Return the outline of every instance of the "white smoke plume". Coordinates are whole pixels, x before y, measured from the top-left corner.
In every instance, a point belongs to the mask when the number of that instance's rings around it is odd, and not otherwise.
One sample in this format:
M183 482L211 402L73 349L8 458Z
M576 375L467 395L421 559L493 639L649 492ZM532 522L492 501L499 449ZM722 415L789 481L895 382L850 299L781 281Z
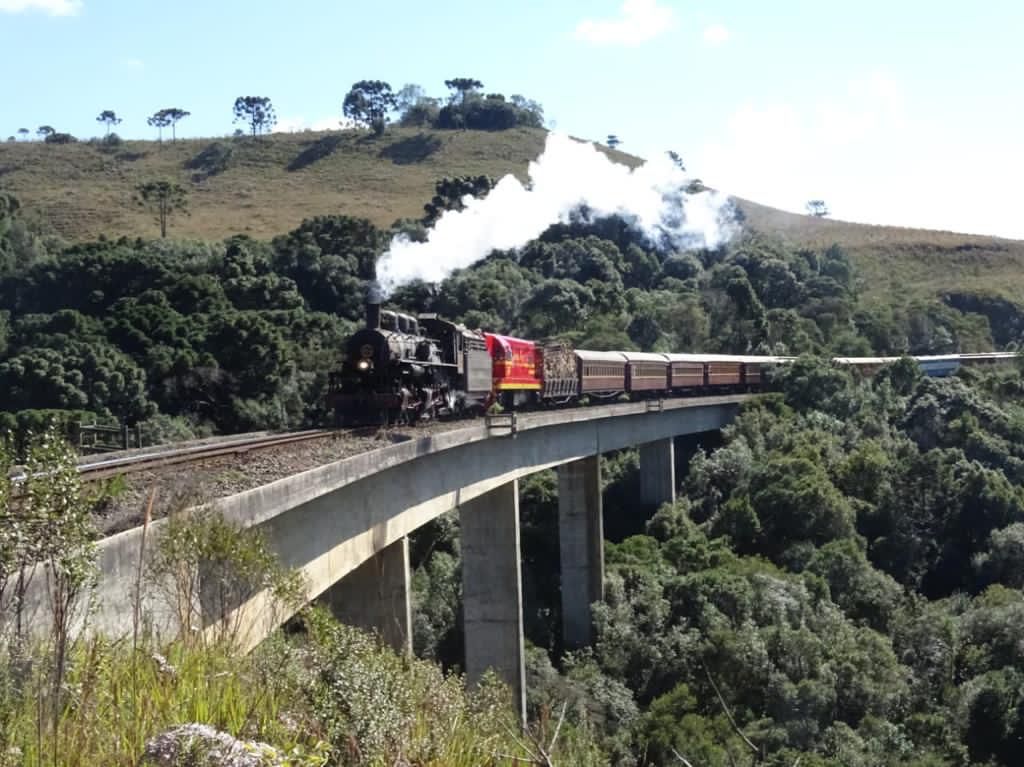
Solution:
M552 132L540 157L529 164L529 183L525 186L511 174L502 178L485 198L465 197L465 210L445 212L428 233L427 242L415 243L402 234L396 237L377 265L377 279L386 292L417 278L429 282L440 282L455 269L467 267L497 249L505 250L521 247L556 223L568 221L571 213L584 205L594 219L619 213L654 242L668 241L675 247L716 247L731 238L733 226L725 195L710 191L691 195L682 193L689 179L667 156L656 158L633 170L613 162L590 143L582 143Z

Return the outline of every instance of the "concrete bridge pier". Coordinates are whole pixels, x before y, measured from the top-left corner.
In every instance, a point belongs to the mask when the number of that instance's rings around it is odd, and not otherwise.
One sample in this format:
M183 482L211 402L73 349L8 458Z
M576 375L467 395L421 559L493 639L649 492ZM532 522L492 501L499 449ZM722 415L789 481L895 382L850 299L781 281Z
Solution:
M666 503L671 503L675 501L676 486L674 441L671 437L643 444L639 447L640 479L640 500L642 505L658 507Z
M592 640L591 604L603 600L603 580L604 574L602 504L600 457L595 455L558 466L559 529L563 642L568 649L575 649L588 645Z
M459 506L461 541L465 654L465 671L469 684L476 685L489 668L512 688L514 704L525 724L526 716L523 617L520 546L518 480L513 480Z
M411 591L408 538L403 537L383 549L328 589L322 596L340 622L377 632L386 643L400 653L412 655Z

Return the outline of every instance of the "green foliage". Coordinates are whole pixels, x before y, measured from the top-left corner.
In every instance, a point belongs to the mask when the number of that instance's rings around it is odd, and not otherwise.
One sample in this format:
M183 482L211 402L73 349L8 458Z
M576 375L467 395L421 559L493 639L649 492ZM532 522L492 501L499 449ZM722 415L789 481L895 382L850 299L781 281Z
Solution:
M187 194L184 188L175 183L163 180L145 182L136 187L136 202L153 214L160 228L161 237L166 237L168 222L173 215L180 213L187 213Z
M255 610L272 622L274 614L285 618L301 606L305 597L304 584L299 574L282 567L261 533L254 528L241 528L214 512L200 510L172 514L160 529L148 566L151 580L162 590L164 599L176 621L178 640L186 645L196 641L245 648L249 641L244 631ZM250 604L254 599L266 593L263 604Z
M383 134L389 119L387 114L397 108L397 99L388 83L377 80L364 80L355 83L345 97L343 105L343 114L356 122L370 127L376 136Z
M133 650L132 644L97 638L81 643L68 660L68 685L77 695L61 709L55 735L45 734L41 743L36 738L34 709L35 679L22 691L22 702L5 734L27 762L67 766L99 764L129 767L139 763L148 739L183 722L203 722L230 733L274 744L283 752L290 753L293 767L315 767L324 763L311 757L319 751L314 723L302 698L301 662L296 650L275 639L249 655L241 655L223 646L198 647L141 645Z
M452 91L451 98L451 102L465 103L468 98L479 89L483 87L483 83L475 78L461 77L444 81L446 86Z
M144 374L130 358L107 344L99 345L66 339L54 347L33 348L12 356L0 364L0 390L7 392L7 407L30 410L52 408L93 412L112 415L124 422L132 424L152 414L156 410L146 397Z
M200 181L225 172L231 166L234 155L234 147L229 143L217 141L208 145L192 158L185 163L186 168L194 171L193 180Z
M485 197L493 188L496 183L494 179L486 176L468 177L444 178L435 185L435 194L431 201L424 206L425 215L422 222L425 227L432 227L444 212L451 210L459 211L464 209L464 199L467 195L478 198Z
M89 593L97 571L97 552L91 502L80 483L75 454L62 436L50 429L30 441L21 480L16 487L10 476L12 455L5 445L0 451L0 659L0 753L7 754L19 721L24 689L28 684L36 688L36 732L40 737L44 728L55 742L59 737L61 714L67 703L68 664L76 641L75 631L87 613ZM38 579L44 581L45 612L35 620L47 621L48 653L44 658L31 659L25 598L31 581Z
M322 216L305 221L294 231L273 241L274 255L273 270L293 280L311 310L334 313L352 319L361 316L364 290L362 281L371 277L376 259L385 241L384 234L375 228L369 221L345 216Z
M160 110L147 118L147 125L158 128L158 140L162 143L162 130L170 125L170 118L161 110Z
M73 143L77 143L78 139L70 134L62 132L51 132L46 135L43 142L47 144L64 145Z
M276 123L276 115L270 97L240 96L235 100L233 108L234 118L233 122L240 122L249 125L253 138L264 132L269 132Z
M306 617L310 635L310 659L317 681L312 696L312 709L333 749L334 763L341 765L392 765L400 758L414 764L445 765L509 764L527 760L533 751L528 743L545 743L555 763L599 765L603 759L586 733L569 725L551 749L543 722L521 739L507 688L488 675L477 689L467 692L460 677L444 674L435 664L403 658L357 630L341 626L319 612Z
M317 218L272 245L237 236L222 244L175 242L99 242L67 249L58 260L36 256L17 219L0 216L0 261L8 269L0 283L0 302L11 310L0 312L0 386L11 408L85 410L133 423L156 414L185 417L197 429L236 430L315 422L322 414L322 398L328 372L334 369L351 321L362 314L362 277L369 272L385 236L365 221L340 217Z
M451 92L448 104L440 108L439 100L426 98L421 90L409 92L404 98L402 122L407 125L423 125L429 121L434 127L445 129L463 129L495 131L507 130L519 126L539 129L544 124L543 109L539 103L517 94L507 99L503 94L493 93L480 96L479 89L483 88L483 83L473 78L453 78L444 82Z
M423 127L432 126L436 123L441 105L440 99L429 97L423 87L415 84L407 84L396 93L396 107L400 113L400 125L408 127Z
M112 110L103 110L96 119L97 122L103 123L106 127L106 134L109 135L111 128L121 123L122 119L117 117L116 113Z
M23 409L16 412L0 412L0 434L5 435L5 439L16 457L24 457L34 436L52 430L74 444L77 440L77 428L79 424L88 424L97 422L99 415L88 411L57 409L47 409L39 410Z
M190 116L190 112L184 110L179 107L161 109L150 119L153 120L150 124L161 128L169 126L172 128L172 141L176 139L176 124L183 119Z

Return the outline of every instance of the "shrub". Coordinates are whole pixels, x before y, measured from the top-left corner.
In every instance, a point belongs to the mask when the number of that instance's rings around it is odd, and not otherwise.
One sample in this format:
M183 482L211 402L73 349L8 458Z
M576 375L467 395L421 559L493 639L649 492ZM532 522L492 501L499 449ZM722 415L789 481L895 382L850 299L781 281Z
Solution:
M195 156L186 162L183 166L187 169L197 171L193 175L193 181L200 181L224 172L230 167L234 153L234 147L230 144L218 141L208 145Z
M50 144L66 144L75 143L79 140L71 134L58 132L56 133L51 133L45 137L44 142Z
M149 567L152 581L158 584L176 621L179 639L184 642L215 642L244 648L252 645L246 627L256 611L279 623L300 607L305 597L305 588L300 574L282 567L262 534L254 528L243 529L212 510L202 509L193 512L183 511L171 514L158 536ZM253 602L264 591L270 604L254 606Z

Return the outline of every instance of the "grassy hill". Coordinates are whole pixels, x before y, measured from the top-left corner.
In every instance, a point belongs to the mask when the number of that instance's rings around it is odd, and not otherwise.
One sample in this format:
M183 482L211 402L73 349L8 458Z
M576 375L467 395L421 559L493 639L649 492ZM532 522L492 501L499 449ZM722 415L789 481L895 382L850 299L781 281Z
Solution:
M478 174L503 175L512 170L524 175L528 161L540 153L545 138L541 131L516 130L497 133L448 131L440 132L395 129L379 140L358 132L275 134L258 140L198 139L158 142L129 141L114 149L87 144L49 145L38 142L0 145L0 186L17 194L26 210L39 214L64 237L74 240L125 235L153 236L158 231L150 215L132 204L134 186L146 180L164 178L178 181L189 188L191 217L174 220L170 236L218 239L240 232L266 238L294 229L302 219L321 214L346 214L365 217L384 227L403 216L422 216L422 206L433 194L434 182L446 175Z
M899 303L909 297L956 292L992 294L1018 301L1024 300L1024 241L940 231L860 224L794 214L746 201L739 201L749 228L772 234L796 246L822 248L837 243L849 252L857 267L863 293L869 298Z
M402 217L420 217L423 204L432 197L434 182L445 176L476 174L525 176L527 165L543 148L544 131L521 129L499 132L392 129L381 139L355 132L275 134L259 140L197 139L157 142L131 141L112 148L95 144L49 145L36 142L0 144L0 188L16 193L27 212L71 241L126 235L154 236L158 231L150 215L133 203L133 188L143 181L160 178L176 179L190 190L191 216L172 221L171 237L218 239L240 232L264 239L293 229L304 217L338 213L366 217L383 227ZM889 300L955 291L997 294L1024 302L1024 242L935 231L864 225L792 214L741 200L746 227L773 234L796 246L823 247L836 243L847 249L858 268L864 294L870 299ZM633 165L640 160L618 152L609 152L615 159Z

